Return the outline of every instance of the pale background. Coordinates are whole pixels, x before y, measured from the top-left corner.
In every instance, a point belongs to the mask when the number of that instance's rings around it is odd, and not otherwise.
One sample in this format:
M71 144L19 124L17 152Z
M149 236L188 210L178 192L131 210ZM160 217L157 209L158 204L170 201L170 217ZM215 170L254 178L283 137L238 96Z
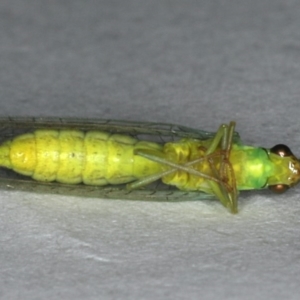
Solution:
M1 0L0 5L0 115L69 116L172 122L215 131L221 122L237 121L237 128L245 143L270 147L278 143L287 143L295 153L300 155L300 98L300 2L296 0L165 0L105 0L99 1L61 0L47 1ZM0 299L268 299L300 299L300 204L299 187L282 196L275 196L267 191L242 194L240 198L240 213L233 217L217 202L150 203L116 200L108 200L0 191Z

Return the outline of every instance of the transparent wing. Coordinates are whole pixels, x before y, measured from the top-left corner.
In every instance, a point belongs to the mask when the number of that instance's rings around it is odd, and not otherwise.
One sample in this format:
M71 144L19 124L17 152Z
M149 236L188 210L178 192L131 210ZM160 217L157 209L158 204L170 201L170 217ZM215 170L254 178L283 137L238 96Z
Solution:
M154 186L153 185L143 189L127 191L125 185L113 186L90 186L81 184L77 185L72 185L62 184L55 182L39 182L35 181L30 178L15 178L1 177L0 175L0 188L3 190L14 190L39 193L44 194L50 193L51 194L56 194L69 195L81 197L90 197L110 199L140 200L145 201L163 201L178 202L187 201L206 200L215 199L214 195L210 195L200 192L186 192L178 190L173 187L164 185L161 183Z
M177 138L193 138L203 140L209 139L215 136L215 132L209 132L178 125L163 123L141 122L112 120L90 119L45 117L40 118L30 117L0 117L0 135L2 139L5 138L14 136L20 133L37 129L76 129L85 131L92 130L96 130L105 131L113 133L122 133L134 136L145 135L154 136L158 137L161 141L165 142L165 140L173 140ZM235 142L239 140L239 136L237 132L234 135Z

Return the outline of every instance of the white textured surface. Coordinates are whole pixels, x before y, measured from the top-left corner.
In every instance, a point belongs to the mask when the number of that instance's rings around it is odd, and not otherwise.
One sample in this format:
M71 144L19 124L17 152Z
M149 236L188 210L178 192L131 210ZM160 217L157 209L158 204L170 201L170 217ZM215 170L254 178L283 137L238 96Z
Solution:
M277 143L286 143L299 156L300 34L300 2L295 0L159 1L134 0L126 1L62 1L0 1L0 87L1 115L32 115L73 116L172 122L214 131L222 121L236 120L244 142L270 147ZM267 191L242 194L240 198L240 214L231 216L218 202L148 203L144 202L94 199L0 191L0 299L260 299L299 299L300 254L299 187L282 196L275 196Z

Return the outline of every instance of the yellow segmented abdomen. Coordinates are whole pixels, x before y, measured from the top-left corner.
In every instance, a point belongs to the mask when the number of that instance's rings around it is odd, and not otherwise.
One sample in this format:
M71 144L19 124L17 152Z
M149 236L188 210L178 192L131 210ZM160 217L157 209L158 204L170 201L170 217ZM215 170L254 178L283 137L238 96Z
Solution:
M94 131L85 132L77 130L36 130L35 132L23 134L3 143L0 147L0 165L13 170L18 173L29 176L38 181L57 181L62 183L73 184L82 183L90 185L96 185L117 184L126 183L139 178L162 171L162 165L133 154L135 149L152 149L161 150L162 146L155 143L137 140L128 136L104 132Z

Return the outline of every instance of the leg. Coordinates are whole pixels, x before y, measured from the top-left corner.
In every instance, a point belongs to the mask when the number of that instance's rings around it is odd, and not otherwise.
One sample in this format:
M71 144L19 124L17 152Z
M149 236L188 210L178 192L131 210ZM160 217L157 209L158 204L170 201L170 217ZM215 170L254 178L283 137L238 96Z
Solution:
M206 157L202 157L195 160L189 162L183 165L177 164L173 162L169 161L161 155L161 151L158 154L156 150L137 150L136 154L156 162L172 167L172 168L163 172L155 174L142 178L131 183L127 185L127 189L134 189L142 187L147 185L157 180L178 170L181 170L188 173L208 179L208 180L217 181L216 179L206 174L200 172L196 170L188 167L207 159Z
M219 184L214 183L216 182L208 181L214 193L225 207L229 208L232 213L237 213L237 191L236 186L235 175L230 162L230 153L234 134L235 122L230 122L229 126L222 124L215 138L210 146L208 150L215 150L219 143L221 147L221 162L219 171L215 170L214 164L210 163L211 167L213 171L220 180Z

